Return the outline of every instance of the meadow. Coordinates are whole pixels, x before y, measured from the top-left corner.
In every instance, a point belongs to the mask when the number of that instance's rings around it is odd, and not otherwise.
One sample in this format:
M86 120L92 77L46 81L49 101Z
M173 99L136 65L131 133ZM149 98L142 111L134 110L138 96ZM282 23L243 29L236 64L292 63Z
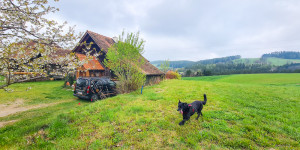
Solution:
M96 149L226 149L299 149L300 145L300 74L253 74L249 75L234 75L188 78L181 80L166 80L157 85L144 87L143 94L138 91L109 98L94 103L74 98L70 89L61 89L62 81L14 84L11 88L16 89L11 94L0 90L0 104L5 104L18 99L23 99L24 106L37 105L44 103L50 103L63 102L56 105L26 111L0 118L0 121L19 120L14 123L0 128L0 149ZM196 114L183 126L177 125L183 118L177 111L178 99L189 103L195 100L203 100L203 93L207 94L208 100L203 110L203 118L196 119ZM26 92L27 87L33 88Z

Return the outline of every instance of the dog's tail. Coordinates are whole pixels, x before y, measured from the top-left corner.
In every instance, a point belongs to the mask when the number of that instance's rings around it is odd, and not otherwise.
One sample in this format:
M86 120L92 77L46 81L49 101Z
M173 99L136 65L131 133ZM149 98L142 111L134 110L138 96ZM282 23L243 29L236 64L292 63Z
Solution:
M207 98L205 93L204 96L204 100L202 104L205 105L207 101Z

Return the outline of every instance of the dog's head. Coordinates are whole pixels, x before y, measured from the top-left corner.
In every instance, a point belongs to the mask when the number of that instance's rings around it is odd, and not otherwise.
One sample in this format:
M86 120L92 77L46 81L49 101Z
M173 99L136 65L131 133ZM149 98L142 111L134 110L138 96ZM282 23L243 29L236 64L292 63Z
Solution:
M188 109L188 104L187 103L183 103L179 100L178 105L178 107L177 111L179 111L181 113L186 112Z

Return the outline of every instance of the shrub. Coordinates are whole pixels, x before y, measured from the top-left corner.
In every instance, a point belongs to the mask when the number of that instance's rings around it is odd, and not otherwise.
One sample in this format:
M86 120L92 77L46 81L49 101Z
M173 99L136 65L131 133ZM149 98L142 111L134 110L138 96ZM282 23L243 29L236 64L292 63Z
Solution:
M74 74L70 74L70 72L65 78L64 87L66 87L72 85L73 85L73 84L76 80L76 76ZM68 85L66 84L69 83Z
M172 71L168 71L166 74L166 79L181 79L181 75L179 73Z

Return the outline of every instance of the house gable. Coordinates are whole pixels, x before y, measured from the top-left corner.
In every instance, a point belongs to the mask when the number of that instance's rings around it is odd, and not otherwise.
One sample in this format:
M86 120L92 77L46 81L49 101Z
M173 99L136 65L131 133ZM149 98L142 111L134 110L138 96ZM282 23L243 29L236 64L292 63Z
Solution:
M91 50L95 48L97 52L100 52L101 50L101 54L98 57L100 64L105 67L106 73L108 70L108 68L103 65L103 62L105 58L106 53L108 52L108 48L114 44L115 43L113 39L99 34L91 31L87 31L81 39L79 43L83 43L84 42L88 43L92 42L95 43L91 46ZM148 76L158 75L159 76L164 74L164 73L154 66L146 59L142 56L142 60L143 58L145 63L141 68L143 73L144 73ZM84 54L84 51L81 49L85 48L85 46L80 44L74 48L73 51L73 52L77 53Z
M109 47L115 43L112 38L107 37L93 32L91 31L86 31L86 32L83 36L79 42L79 43L73 50L73 52L79 53L83 53L82 49L86 46L79 44L84 42L89 43L93 42L91 49L95 48L97 52L100 52L101 50L106 54L108 50Z

